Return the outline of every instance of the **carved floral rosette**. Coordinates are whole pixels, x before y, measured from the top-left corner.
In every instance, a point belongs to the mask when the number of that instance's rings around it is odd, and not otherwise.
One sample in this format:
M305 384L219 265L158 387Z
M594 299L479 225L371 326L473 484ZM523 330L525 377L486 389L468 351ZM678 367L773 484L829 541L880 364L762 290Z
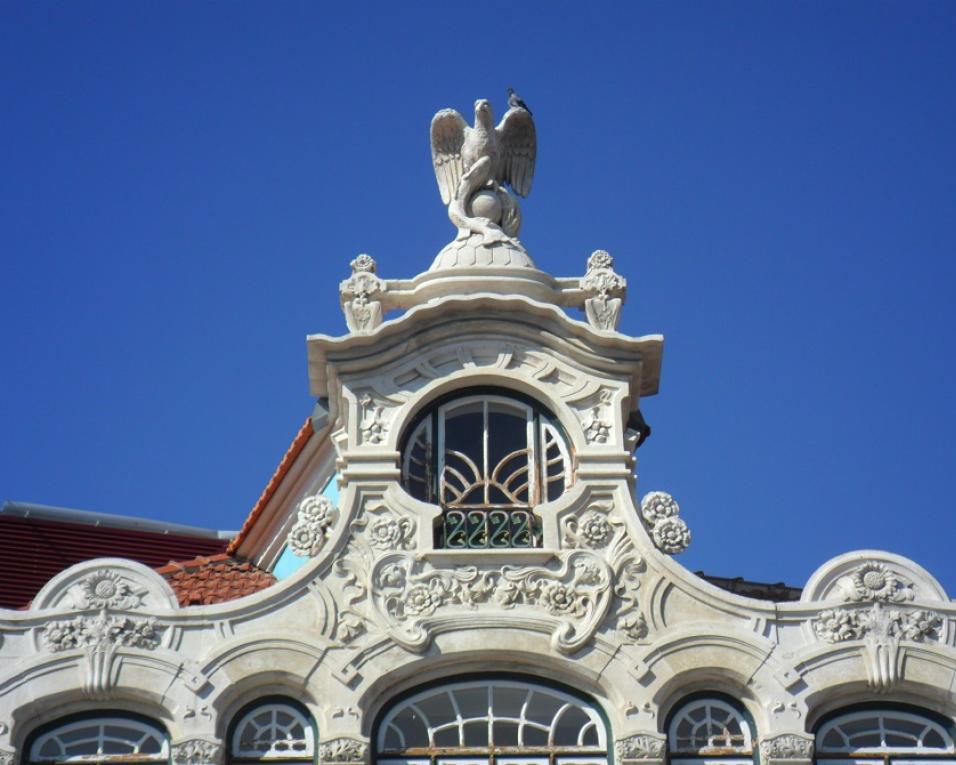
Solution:
M791 734L784 734L762 740L759 747L761 757L766 760L808 760L812 758L814 745L813 739Z
M368 750L367 742L348 737L339 737L322 742L319 747L319 762L324 763L361 763L365 761Z
M294 553L303 557L313 557L320 551L327 541L328 532L337 519L337 512L328 498L320 495L306 497L300 502L296 522L288 534L288 544Z
M220 742L203 739L190 739L171 745L172 761L178 765L207 765L220 762L223 754L223 748Z
M646 734L635 734L616 741L614 747L615 759L620 762L630 760L662 760L665 752L665 739L654 735Z
M678 554L687 549L691 540L691 534L685 522L679 518L679 506L672 496L664 492L654 491L646 494L641 503L641 515L656 547L664 553L672 555Z
M459 628L466 622L468 612L510 612L512 621L519 616L529 623L548 623L553 647L565 653L571 653L583 646L606 617L613 598L613 571L602 558L590 552L574 551L555 566L546 567L524 566L480 567L476 565L447 568L433 567L410 555L394 554L384 556L376 562L370 576L375 610L385 629L395 641L410 650L421 651L427 647L435 631L444 628Z

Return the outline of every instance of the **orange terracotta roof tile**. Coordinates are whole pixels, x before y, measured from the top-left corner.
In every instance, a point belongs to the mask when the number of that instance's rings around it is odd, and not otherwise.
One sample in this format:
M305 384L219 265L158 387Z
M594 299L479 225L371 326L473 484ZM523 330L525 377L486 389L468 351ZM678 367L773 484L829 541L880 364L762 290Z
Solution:
M225 552L232 554L238 549L264 510L269 501L275 492L314 432L312 428L311 417L308 417L298 432L280 462L274 473L234 539L228 545Z
M175 592L181 606L205 605L230 601L262 590L277 582L273 575L248 562L242 562L225 554L202 556L189 560L170 563L156 570L169 582Z

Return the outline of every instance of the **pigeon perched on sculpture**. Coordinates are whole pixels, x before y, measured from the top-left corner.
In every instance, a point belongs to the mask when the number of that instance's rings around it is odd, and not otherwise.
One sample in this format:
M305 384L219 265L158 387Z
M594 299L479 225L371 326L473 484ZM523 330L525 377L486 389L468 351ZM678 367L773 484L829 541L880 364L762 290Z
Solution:
M448 215L458 229L457 250L478 265L508 257L507 251L530 260L517 238L521 223L520 206L506 186L519 196L525 197L530 193L536 159L536 132L530 112L525 107L514 107L508 110L499 124L495 127L491 105L486 99L475 101L474 125L470 126L455 109L443 109L433 116L430 130L432 159L442 201L448 206ZM494 255L481 252L482 247L496 250Z
M509 108L518 108L525 109L531 116L533 114L524 101L514 90L512 87L507 88Z

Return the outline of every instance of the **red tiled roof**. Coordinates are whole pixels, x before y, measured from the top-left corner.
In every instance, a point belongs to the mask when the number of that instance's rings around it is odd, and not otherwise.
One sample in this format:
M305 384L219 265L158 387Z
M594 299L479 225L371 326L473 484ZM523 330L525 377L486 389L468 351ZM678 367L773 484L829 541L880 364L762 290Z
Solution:
M0 608L22 608L27 606L46 582L62 570L80 562L101 557L125 557L155 568L172 559L222 553L228 540L90 524L64 522L47 518L31 517L0 513L0 559L3 563L4 574L0 580Z
M275 492L314 432L310 416L299 430L280 462L255 505L252 509L235 538L231 541L226 549L226 553L231 554L236 552L262 513Z
M156 570L168 581L176 594L181 606L204 605L224 602L255 593L270 586L277 581L273 575L247 562L241 562L225 554L220 554L171 563Z

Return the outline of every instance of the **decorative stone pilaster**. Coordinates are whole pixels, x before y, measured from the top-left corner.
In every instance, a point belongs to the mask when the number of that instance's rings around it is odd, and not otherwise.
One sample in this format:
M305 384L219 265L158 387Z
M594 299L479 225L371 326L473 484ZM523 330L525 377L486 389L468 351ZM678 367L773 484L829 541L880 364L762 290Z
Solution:
M207 738L193 738L173 743L171 748L172 754L172 762L176 765L219 765L223 759L223 744L211 736Z
M759 749L762 762L768 765L774 765L778 763L789 765L809 765L812 761L813 756L814 742L812 738L798 734L782 734L765 738L760 742Z
M321 742L319 748L319 765L364 765L368 760L369 747L367 741L356 738L343 736L334 738Z
M640 765L652 765L663 762L666 748L666 740L657 733L637 733L618 739L615 743L614 748L615 760L618 765L629 765L629 763L640 763Z

